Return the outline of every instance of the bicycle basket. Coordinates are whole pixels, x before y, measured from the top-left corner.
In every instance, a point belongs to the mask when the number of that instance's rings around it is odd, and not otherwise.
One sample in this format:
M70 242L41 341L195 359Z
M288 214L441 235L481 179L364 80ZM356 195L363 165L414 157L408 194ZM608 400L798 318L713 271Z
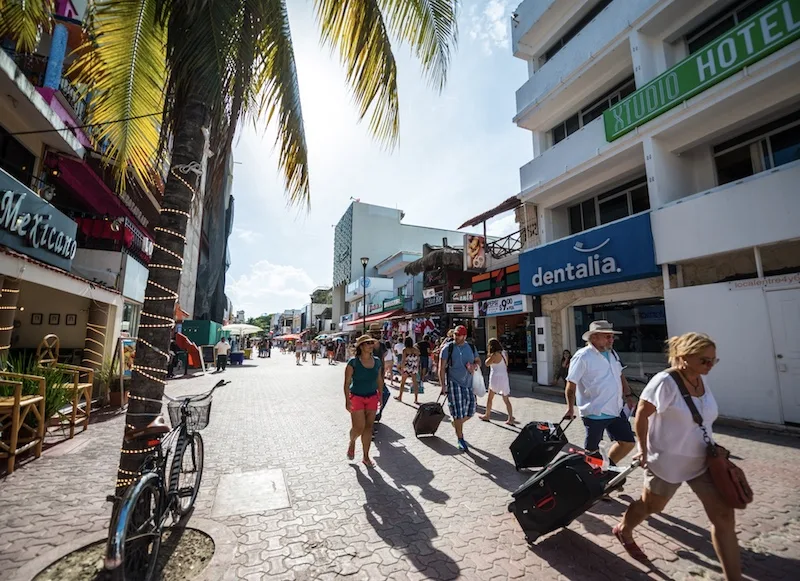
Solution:
M186 425L189 433L204 429L209 423L212 398L209 396L204 398L190 401L187 407ZM181 406L183 402L168 402L168 410L171 424L173 428L178 426L181 422Z

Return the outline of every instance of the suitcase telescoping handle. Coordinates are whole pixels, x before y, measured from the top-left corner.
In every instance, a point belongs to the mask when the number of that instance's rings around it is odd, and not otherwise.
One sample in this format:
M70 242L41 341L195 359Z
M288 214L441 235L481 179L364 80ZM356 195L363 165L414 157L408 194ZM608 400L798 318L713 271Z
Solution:
M612 479L607 483L606 488L608 489L612 488L623 481L628 475L640 465L640 461L635 459L629 466L622 470Z
M569 419L569 421L566 426L562 428L562 431L566 432L566 431L574 420L575 418L573 417ZM566 415L565 417L562 417L562 418L557 425L561 428L561 424L567 419Z

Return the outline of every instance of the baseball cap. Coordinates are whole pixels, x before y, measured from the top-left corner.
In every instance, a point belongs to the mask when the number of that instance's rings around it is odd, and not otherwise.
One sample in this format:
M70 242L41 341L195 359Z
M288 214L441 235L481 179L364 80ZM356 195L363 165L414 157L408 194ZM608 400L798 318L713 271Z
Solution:
M455 327L454 332L456 336L461 335L467 335L467 330L465 326L463 325L459 325Z

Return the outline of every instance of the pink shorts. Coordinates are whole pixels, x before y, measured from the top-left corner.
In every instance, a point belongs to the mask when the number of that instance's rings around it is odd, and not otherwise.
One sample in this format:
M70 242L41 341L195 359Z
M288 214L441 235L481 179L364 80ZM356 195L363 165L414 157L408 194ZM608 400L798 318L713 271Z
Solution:
M350 395L351 411L359 411L363 410L368 411L373 411L377 412L379 403L379 398L377 393L370 396L361 396L352 394Z

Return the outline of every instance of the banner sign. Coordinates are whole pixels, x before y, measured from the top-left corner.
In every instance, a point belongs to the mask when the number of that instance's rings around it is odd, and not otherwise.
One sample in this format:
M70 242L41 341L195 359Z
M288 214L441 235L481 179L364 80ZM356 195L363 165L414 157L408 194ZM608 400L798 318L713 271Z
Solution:
M464 270L468 272L471 271L483 271L486 265L486 237L478 235L464 234L464 249L463 253L464 259Z
M463 290L459 290L451 292L451 298L452 302L472 302L473 300L472 289L467 289Z
M520 267L521 289L523 294L540 295L644 278L660 274L661 268L656 264L649 212L641 214L540 246L520 254Z
M510 266L472 277L472 288L473 300L480 300L518 294L520 293L519 263Z
M800 38L800 0L777 0L745 20L698 51L654 79L603 113L604 124L607 141L611 142L752 64Z
M446 312L450 314L468 314L473 317L474 309L474 305L470 303L446 303Z
M383 310L396 309L402 307L404 302L404 297L400 296L394 298L383 300Z
M0 168L0 244L45 263L69 271L77 249L76 235L77 231L76 223L9 174Z
M426 308L440 305L444 304L444 290L440 290L434 292L433 296L428 297L424 298L423 307Z
M368 307L368 314L372 314L376 313L381 312L384 308L382 304L369 304Z
M430 288L424 288L423 291L423 299L427 299L431 298L435 296L437 292L435 288L432 288L428 287Z
M474 315L476 318L481 317L491 317L532 312L532 298L524 295L516 295L502 298L479 301L474 304Z
M729 290L741 290L757 288L770 288L770 289L800 285L800 273L793 273L789 274L779 275L774 276L733 281L728 283Z

